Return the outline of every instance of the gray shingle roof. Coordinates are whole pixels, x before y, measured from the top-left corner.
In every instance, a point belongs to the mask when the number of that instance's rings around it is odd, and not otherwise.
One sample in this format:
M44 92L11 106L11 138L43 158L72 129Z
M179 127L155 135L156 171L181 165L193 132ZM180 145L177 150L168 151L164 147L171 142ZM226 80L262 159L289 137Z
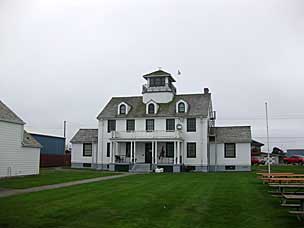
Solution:
M79 129L78 131L70 141L72 143L86 143L97 142L98 140L98 129Z
M7 106L0 100L0 121L10 122L12 123L21 124L25 124L25 122L20 118Z
M252 138L251 137L251 130L250 126L231 126L229 127L216 127L216 142L219 143L251 143Z
M30 133L29 133L24 130L23 139L22 145L25 147L41 148L42 147L40 143L32 137Z
M108 103L97 117L97 119L106 118L132 118L155 117L172 117L195 116L201 116L205 117L208 116L208 110L210 105L211 99L211 94L184 94L182 95L175 95L174 99L171 102L163 104L158 104L159 108L157 114L146 114L146 104L144 104L142 96L130 97L113 97ZM187 113L176 113L176 104L179 100L183 100L187 102L189 106ZM127 115L118 115L117 111L118 109L118 105L122 102L124 102L131 106L131 108Z

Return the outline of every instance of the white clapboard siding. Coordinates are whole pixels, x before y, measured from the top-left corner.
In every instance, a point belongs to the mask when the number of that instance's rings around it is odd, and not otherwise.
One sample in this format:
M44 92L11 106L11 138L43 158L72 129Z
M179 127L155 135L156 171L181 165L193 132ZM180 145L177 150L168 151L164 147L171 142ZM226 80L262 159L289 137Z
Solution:
M39 170L40 148L27 148L22 146L23 134L24 129L23 125L11 123L0 121L0 177L38 174Z

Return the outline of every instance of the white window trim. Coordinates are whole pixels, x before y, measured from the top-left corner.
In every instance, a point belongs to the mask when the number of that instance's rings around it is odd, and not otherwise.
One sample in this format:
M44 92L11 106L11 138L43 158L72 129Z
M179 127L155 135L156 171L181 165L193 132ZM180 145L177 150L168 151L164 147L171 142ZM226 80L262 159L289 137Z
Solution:
M146 114L149 114L148 109L149 105L152 104L154 105L154 114L156 114L158 112L159 106L155 101L151 100L147 103L146 104Z
M119 115L127 115L130 110L130 106L126 103L125 102L121 102L118 106L117 113ZM125 105L126 107L126 113L124 114L120 114L120 107L121 105Z
M178 107L180 103L184 103L185 107L185 112L183 113L187 113L188 111L188 103L187 102L183 100L179 100L176 104L176 113L180 113L178 111Z

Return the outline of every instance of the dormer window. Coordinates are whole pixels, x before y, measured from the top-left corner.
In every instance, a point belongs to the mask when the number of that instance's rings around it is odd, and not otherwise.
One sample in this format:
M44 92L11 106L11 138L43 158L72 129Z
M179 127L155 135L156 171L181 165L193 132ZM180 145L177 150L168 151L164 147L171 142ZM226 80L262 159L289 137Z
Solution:
M155 114L155 105L151 103L148 105L148 114Z
M130 106L124 102L122 102L118 105L117 114L120 115L127 115L130 110Z
M121 105L120 106L119 114L126 114L126 106L123 104Z
M178 105L178 113L185 113L185 104L182 102L181 101Z
M188 104L183 100L181 100L177 102L176 105L176 112L179 113L187 113L188 109Z

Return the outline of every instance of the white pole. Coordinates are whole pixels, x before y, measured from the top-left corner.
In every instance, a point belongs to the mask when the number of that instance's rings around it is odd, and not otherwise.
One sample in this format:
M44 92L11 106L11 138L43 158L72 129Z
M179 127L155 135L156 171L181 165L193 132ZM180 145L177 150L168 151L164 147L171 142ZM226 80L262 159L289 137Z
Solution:
M267 156L268 164L268 173L270 174L271 171L270 166L270 153L269 138L269 130L268 115L268 104L269 103L265 102L266 117L266 121L267 135L267 148L268 152L267 150L268 154Z

